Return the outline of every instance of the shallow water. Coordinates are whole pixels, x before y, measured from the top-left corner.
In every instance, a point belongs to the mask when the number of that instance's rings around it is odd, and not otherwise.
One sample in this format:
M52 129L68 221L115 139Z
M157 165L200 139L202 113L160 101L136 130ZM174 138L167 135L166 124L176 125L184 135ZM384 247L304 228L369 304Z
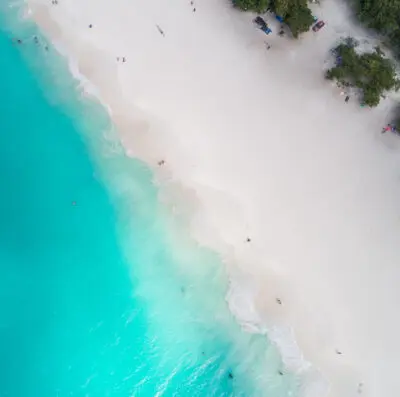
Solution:
M7 12L8 24L12 28L0 32L0 90L2 97L0 105L0 355L3 364L0 373L0 396L22 397L85 396L261 396L282 397L296 394L297 379L290 375L278 375L282 365L276 349L262 336L244 333L234 321L225 302L227 282L221 263L215 254L199 248L179 231L165 209L158 203L158 192L152 181L152 173L145 165L124 156L105 111L98 105L82 98L79 83L73 80L63 63L31 24L24 22L9 23L16 15ZM23 37L23 45L12 44L12 35ZM4 8L0 20L7 17Z

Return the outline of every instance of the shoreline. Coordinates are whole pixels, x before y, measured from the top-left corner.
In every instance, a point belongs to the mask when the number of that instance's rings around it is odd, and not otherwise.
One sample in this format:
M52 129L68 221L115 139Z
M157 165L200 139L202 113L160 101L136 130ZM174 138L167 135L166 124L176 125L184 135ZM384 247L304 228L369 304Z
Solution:
M346 302L353 300L355 276L347 281L341 298L336 297L336 290L349 275L343 263L339 269L334 267L335 262L352 253L352 248L343 243L339 244L342 251L336 256L332 242L336 239L351 239L360 232L364 216L379 202L393 205L393 213L397 213L394 200L390 204L386 198L376 197L355 215L358 223L349 227L346 222L348 216L353 216L354 206L346 206L346 200L361 197L352 184L361 177L360 188L370 195L375 192L360 173L352 171L354 164L361 170L367 154L372 165L368 169L369 175L377 168L397 163L396 159L383 159L375 154L378 138L362 137L381 124L388 101L376 110L362 111L353 104L340 111L353 128L345 127L352 137L335 141L335 130L331 128L332 136L321 135L319 130L306 130L309 125L337 125L336 114L328 111L323 105L337 109L341 97L329 97L329 84L319 82L313 74L324 66L319 51L327 43L314 34L316 45L308 37L298 42L286 41L280 48L277 36L269 53L263 52L263 37L249 29L250 15L244 15L227 8L226 15L211 15L220 5L207 4L206 25L216 33L227 34L215 48L228 48L228 54L211 64L196 65L195 62L212 52L193 54L175 29L171 34L177 43L161 47L159 34L147 28L148 44L156 46L156 51L141 48L148 64L143 61L131 72L125 68L134 62L129 55L125 65L117 64L107 49L112 49L115 57L126 52L128 47L103 43L104 48L98 48L107 32L91 35L85 24L78 33L57 28L49 18L58 18L60 24L73 21L79 26L79 18L60 14L57 7L48 7L54 15L45 15L45 7L34 18L49 36L67 45L66 50L77 59L80 72L100 89L100 97L109 107L128 154L143 160L155 170L163 201L174 211L199 243L220 252L235 286L243 284L243 275L248 276L248 289L243 296L252 295L253 317L248 318L248 305L243 309L230 303L230 307L236 318L245 318L244 324L256 323L263 333L274 323L293 326L306 359L316 365L331 381L340 383L351 370L341 374L342 368L358 366L360 374L344 380L354 385L334 385L332 396L354 396L359 382L365 382L364 396L375 396L378 391L364 381L375 372L363 365L365 340L354 346L355 338L346 338L348 329L335 327L337 319L350 323L351 313L346 307ZM281 117L265 117L259 109L243 108L244 100L234 98L239 91L246 100L255 96L258 102L265 100L273 113L280 114L282 105L287 108ZM173 86L167 79L172 79L176 89L174 94L180 106L189 93L195 103L182 109L173 103L168 103L166 94ZM300 82L294 71L310 74L301 82L305 91L324 99L309 101L294 91ZM190 46L210 43L214 36L206 32L204 26L199 26L207 41L190 32ZM336 182L347 195L334 197L342 207L340 211L334 211L337 204L331 197L330 182ZM395 180L376 172L373 182L384 189ZM332 181L328 181L314 169L316 159L331 174ZM223 24L235 23L238 31L221 32L216 29L221 17ZM334 172L338 160L351 176L343 185L343 175ZM193 64L188 58L174 70L174 62L182 58L181 48L194 58ZM375 257L371 261L361 255L351 256L372 266L381 259L373 250ZM279 133L261 137L253 132L268 123L265 133L273 130ZM292 112L298 117L305 113L310 120L285 120L284 115ZM167 13L168 7L164 5L158 11L149 6L146 16ZM315 263L322 264L313 280L301 279L304 272L312 276ZM311 212L315 214L315 226L302 233ZM269 100L257 90L271 92L285 104ZM285 161L292 158L295 164L285 169L285 163L274 155L276 148ZM232 117L231 112L235 113L231 131L218 132L227 128L225 118ZM262 185L263 172L277 168L282 174L266 175ZM240 54L248 56L250 64L235 62ZM172 17L182 23L183 5ZM319 147L320 153L302 143L307 139ZM353 334L358 334L368 322L363 318ZM216 86L205 87L203 81L193 82L194 75ZM306 200L316 195L325 199L310 204ZM214 102L208 93L213 87L219 96ZM356 247L363 247L368 235L357 240ZM198 126L191 122L209 118L209 122ZM327 318L322 322L314 312L325 313ZM389 246L388 263L396 257ZM309 71L307 62L310 58L317 60ZM291 201L297 194L297 209L293 210ZM302 263L301 270L293 264L299 256ZM331 233L326 240L320 238L320 232ZM378 296L384 289L386 279L378 287ZM228 75L223 82L216 78L224 72ZM224 110L222 93L229 98ZM157 162L165 158L166 166L158 167ZM335 349L343 350L339 363ZM358 297L357 309L366 307ZM264 200L269 200L270 209L264 210ZM215 126L210 132L202 132L201 128L210 127ZM193 127L187 139L181 135ZM157 67L159 60L166 61L162 68ZM276 304L277 296L283 301L281 307ZM247 110L247 114L237 116L239 110ZM97 44L97 49L88 51L90 45ZM121 88L115 85L116 80L124 83ZM331 218L324 215L331 209L333 213ZM93 32L101 29L93 22ZM286 74L282 75L275 72L278 67ZM203 136L213 134L208 143ZM310 246L310 240L318 246L319 250ZM170 36L171 26L166 33L165 40ZM270 73L277 81L267 80ZM87 1L88 8L94 6L94 2ZM332 159L326 158L332 147ZM372 288L376 280L367 280ZM357 291L365 298L365 290ZM351 152L355 148L360 149L360 153ZM164 70L166 77L157 75ZM252 243L245 243L249 235ZM384 215L389 220L392 212ZM294 177L294 171L303 171ZM298 155L299 148L306 152ZM312 290L305 295L303 289ZM133 42L138 47L140 39ZM144 75L153 73L150 79ZM265 147L265 152L256 147Z

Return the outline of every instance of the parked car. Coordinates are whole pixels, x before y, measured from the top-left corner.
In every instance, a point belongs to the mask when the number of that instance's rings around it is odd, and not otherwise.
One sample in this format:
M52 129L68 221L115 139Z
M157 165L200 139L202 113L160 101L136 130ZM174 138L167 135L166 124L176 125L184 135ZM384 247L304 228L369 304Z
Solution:
M264 19L262 17L258 16L253 20L254 23L258 25L261 29L266 27L268 26Z
M313 27L312 30L315 32L319 31L325 24L324 21L320 20L322 21L317 22Z
M261 29L264 33L268 35L269 34L273 31L267 26L264 27L261 28Z
M268 35L269 34L272 32L270 28L269 28L267 23L266 23L264 19L258 16L253 21L254 23L258 25L258 26L262 31Z

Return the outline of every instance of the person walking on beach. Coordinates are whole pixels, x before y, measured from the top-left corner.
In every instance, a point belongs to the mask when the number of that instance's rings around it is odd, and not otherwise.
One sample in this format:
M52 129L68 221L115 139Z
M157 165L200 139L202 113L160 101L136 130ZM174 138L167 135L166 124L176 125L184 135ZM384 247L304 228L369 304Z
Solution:
M165 36L165 33L164 32L159 25L156 25L157 28L159 32L162 36Z

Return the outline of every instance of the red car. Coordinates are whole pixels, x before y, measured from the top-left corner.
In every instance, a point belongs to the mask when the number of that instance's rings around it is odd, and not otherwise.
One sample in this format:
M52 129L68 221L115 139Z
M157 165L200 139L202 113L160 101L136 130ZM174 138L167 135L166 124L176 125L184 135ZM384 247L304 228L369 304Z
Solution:
M322 21L317 22L313 27L312 30L315 32L319 31L325 24L325 22L321 20Z

